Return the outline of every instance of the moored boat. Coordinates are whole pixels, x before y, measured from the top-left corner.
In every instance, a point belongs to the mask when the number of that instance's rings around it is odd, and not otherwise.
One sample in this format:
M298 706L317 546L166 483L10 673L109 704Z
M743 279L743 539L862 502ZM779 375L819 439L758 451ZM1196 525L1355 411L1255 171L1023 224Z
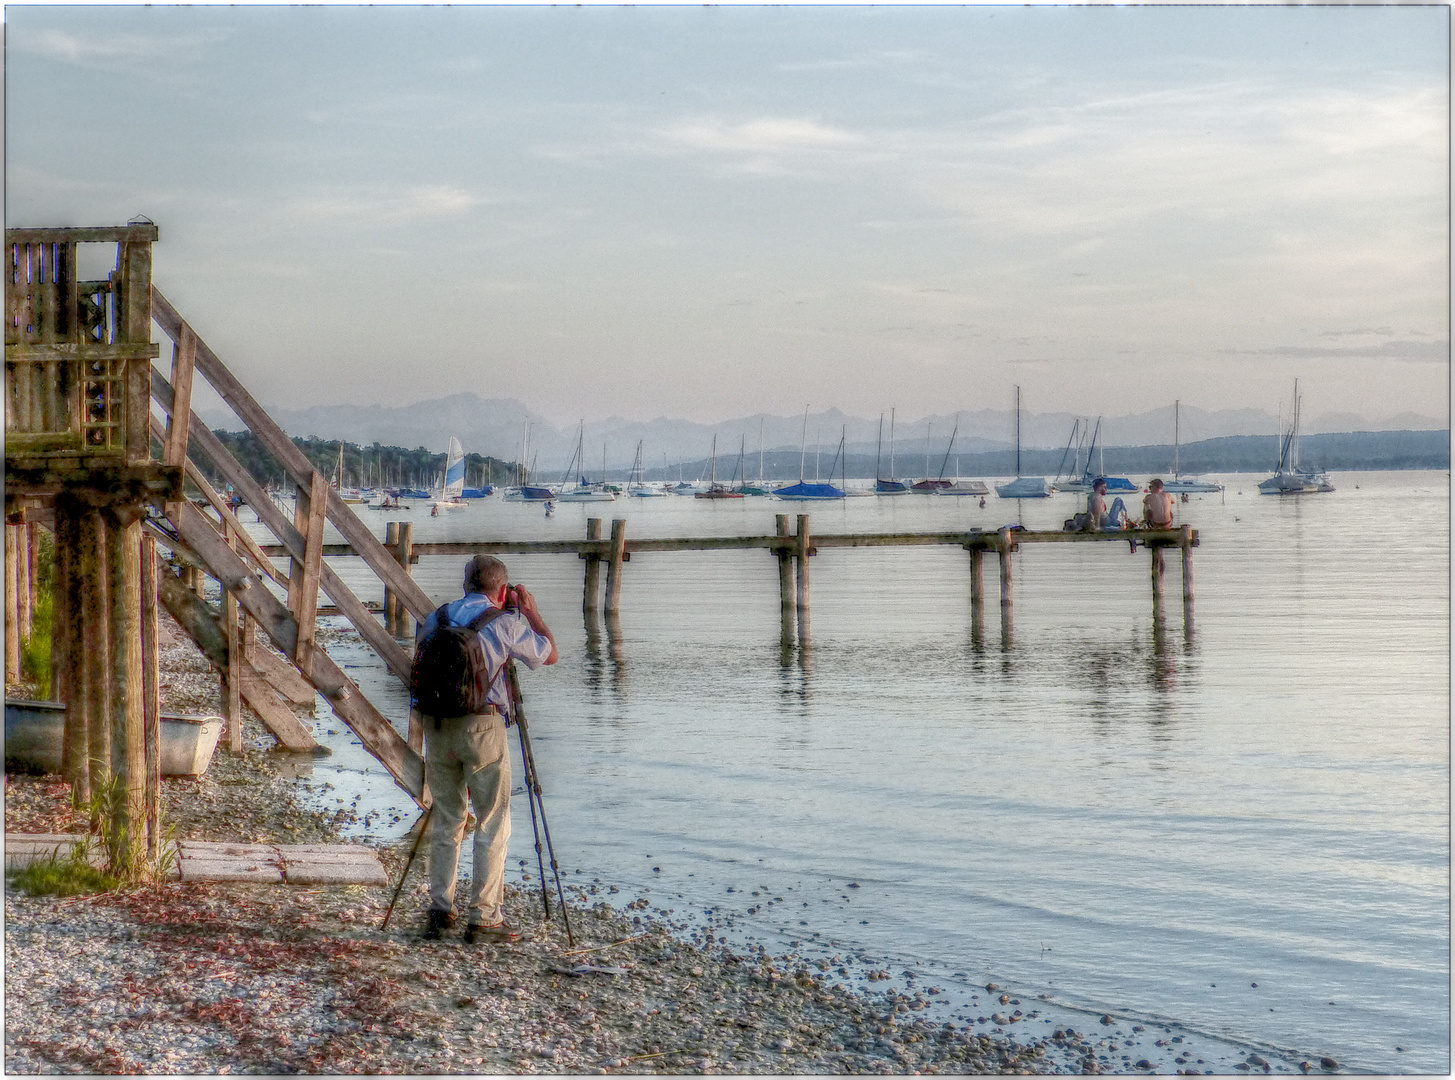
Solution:
M8 768L12 764L59 775L62 768L62 745L67 707L63 703L7 698L5 702L5 757ZM221 717L162 714L160 726L161 773L174 776L199 776L206 772L224 724Z
M1049 497L1052 492L1051 487L1043 477L1026 477L1020 475L1021 465L1021 420L1020 386L1016 386L1016 463L1017 477L1013 480L995 487L998 496L1004 498L1030 498Z

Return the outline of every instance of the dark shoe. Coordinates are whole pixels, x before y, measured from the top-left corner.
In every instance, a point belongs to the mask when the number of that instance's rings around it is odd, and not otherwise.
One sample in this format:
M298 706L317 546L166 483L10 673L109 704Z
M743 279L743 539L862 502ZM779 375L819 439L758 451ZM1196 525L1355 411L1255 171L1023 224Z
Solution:
M468 944L474 944L478 941L484 943L511 943L519 940L519 933L505 922L491 926L477 925L468 925L462 939Z
M452 928L454 923L454 915L448 912L431 909L428 913L428 926L423 935L426 940L439 940L442 936L443 932Z

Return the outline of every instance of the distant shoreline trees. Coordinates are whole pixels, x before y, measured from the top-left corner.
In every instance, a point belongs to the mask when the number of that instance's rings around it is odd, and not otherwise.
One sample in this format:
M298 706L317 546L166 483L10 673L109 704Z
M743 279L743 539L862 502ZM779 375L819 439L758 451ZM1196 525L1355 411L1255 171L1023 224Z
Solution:
M438 485L445 467L446 455L418 447L412 450L375 442L365 447L353 442L296 436L292 441L320 473L332 479L338 468L340 445L343 449L343 487L404 487L431 488ZM213 433L250 473L267 487L288 487L292 482L283 469L250 431L231 432L218 429ZM514 474L517 464L473 453L466 455L466 480L469 487L506 483ZM222 478L208 463L199 466L212 483L222 485Z

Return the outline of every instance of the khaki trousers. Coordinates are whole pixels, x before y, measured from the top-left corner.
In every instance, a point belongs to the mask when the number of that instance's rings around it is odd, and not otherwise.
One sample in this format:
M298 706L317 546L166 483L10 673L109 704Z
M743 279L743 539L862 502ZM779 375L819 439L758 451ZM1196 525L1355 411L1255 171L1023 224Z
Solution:
M453 913L460 846L465 834L467 790L477 819L474 840L473 864L467 908L468 924L489 926L502 923L504 874L510 830L511 762L503 717L495 712L442 719L437 731L435 717L422 716L426 747L426 777L433 799L429 867L431 910Z

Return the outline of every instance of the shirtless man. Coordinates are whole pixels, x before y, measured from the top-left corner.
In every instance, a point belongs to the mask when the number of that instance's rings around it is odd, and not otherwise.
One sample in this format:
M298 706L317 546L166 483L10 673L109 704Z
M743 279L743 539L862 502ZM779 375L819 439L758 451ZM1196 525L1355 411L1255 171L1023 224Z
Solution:
M1163 490L1163 482L1159 479L1153 479L1149 485L1149 492L1144 498L1144 520L1146 527L1164 529L1173 527L1175 502L1173 496Z

